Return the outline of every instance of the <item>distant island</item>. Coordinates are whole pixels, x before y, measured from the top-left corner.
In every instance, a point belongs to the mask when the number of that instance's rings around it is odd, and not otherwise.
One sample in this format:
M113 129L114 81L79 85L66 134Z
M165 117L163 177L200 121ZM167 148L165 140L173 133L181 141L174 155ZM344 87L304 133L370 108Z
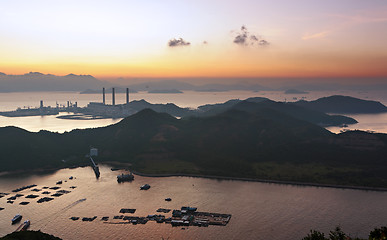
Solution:
M97 90L87 89L88 90L81 91L80 94L100 94L102 93L102 89ZM126 89L123 87L115 87L115 93L126 93ZM136 93L139 92L133 89L129 88L129 92L132 93ZM106 91L106 93L112 93L112 88L107 88Z
M40 108L26 109L18 109L15 111L0 112L0 115L11 117L27 116L50 115L55 115L61 112L72 112L73 114L59 117L63 119L90 119L113 118L123 118L134 114L144 109L148 108L158 112L164 112L176 117L202 116L210 116L224 112L234 107L244 100L235 99L219 104L208 104L200 106L196 109L182 108L172 103L164 104L152 104L143 100L129 101L123 104L109 105L98 102L92 102L83 108L79 107L75 104L69 103L67 107L45 107L42 102ZM277 102L271 100L267 98L257 97L245 99L244 101L249 102L257 103L256 107L267 108L288 114L295 118L304 120L324 127L331 126L338 126L358 123L355 119L339 115L330 115L309 106L309 102L301 101L293 103ZM370 109L375 105L380 105L386 108L382 104L377 102L367 101L365 105ZM353 98L354 104L348 103L348 109L352 109L355 104L359 101L364 101L364 100ZM332 100L329 106L334 107L340 103L337 104ZM130 99L128 94L127 99Z
M312 101L306 101L302 100L294 103L296 105L315 110L327 113L354 113L352 114L361 113L380 113L387 112L387 107L382 104L382 103L374 101L360 99L348 96L334 95L336 96L325 97Z
M309 94L309 92L297 90L295 89L289 89L283 92L286 94Z
M50 74L45 74L38 72L32 72L21 75L14 75L0 74L0 92L30 92L53 91L81 91L87 89L91 86L97 88L101 88L109 84L105 82L97 79L90 75L80 75L70 74L63 76L58 76Z
M387 168L384 163L387 152L387 135L357 131L350 131L335 135L317 124L321 121L354 121L350 118L332 116L306 109L292 104L270 101L260 98L247 100L226 102L227 107L217 110L224 105L206 105L207 111L178 119L166 113L159 113L148 108L126 118L116 124L100 128L80 130L75 130L61 134L44 131L33 133L14 127L0 128L0 162L0 171L11 171L27 169L53 169L85 165L85 155L90 145L99 149L98 163L113 161L132 164L132 171L151 176L180 175L218 177L267 181L278 181L296 184L324 184L330 186L340 185L379 188L387 188ZM140 101L136 104L149 105L144 101Z
M147 92L150 93L156 93L171 94L176 94L183 93L182 91L175 89L154 89L156 90L151 90Z
M238 91L250 91L254 92L265 91L284 91L284 86L279 86L278 83L283 83L286 87L289 94L306 94L306 91L330 91L345 90L360 91L387 90L387 83L375 84L368 84L369 79L365 79L364 84L358 85L353 85L333 83L329 83L320 78L320 82L313 81L313 84L303 81L298 81L295 79L290 80L286 78L251 78L242 80L237 78L230 79L214 78L209 78L205 79L208 84L192 84L192 82L203 82L203 78L183 79L176 78L168 79L143 79L121 78L105 80L89 75L77 75L72 73L62 76L37 72L31 72L19 75L13 75L0 72L0 92L27 92L50 91L74 91L86 93L98 93L102 87L109 88L113 86L120 88L124 88L128 87L134 91L142 91L165 90L175 89L182 91L215 92ZM352 79L342 79L347 82ZM270 82L276 82L275 86ZM137 82L133 84L133 79ZM330 77L325 80L331 80ZM94 89L90 89L91 85ZM290 81L293 84L289 85Z

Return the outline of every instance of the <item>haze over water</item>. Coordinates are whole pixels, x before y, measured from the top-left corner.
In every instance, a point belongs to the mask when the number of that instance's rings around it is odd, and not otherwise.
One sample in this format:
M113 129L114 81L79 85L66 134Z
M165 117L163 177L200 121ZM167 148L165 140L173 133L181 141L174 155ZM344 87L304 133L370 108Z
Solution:
M173 103L180 107L196 108L201 105L218 103L222 103L232 99L239 99L243 100L250 97L265 97L277 101L297 101L303 98L308 101L315 100L319 98L334 95L342 95L355 97L367 100L375 100L387 105L387 92L383 91L314 91L307 94L285 94L280 91L263 91L259 92L243 91L215 92L206 92L186 91L182 94L158 94L142 92L130 94L130 101L143 99L151 103ZM38 107L42 99L45 106L56 106L56 103L66 105L68 100L73 103L77 102L79 107L84 107L90 102L102 102L102 94L80 94L77 92L27 92L25 93L0 93L0 111L11 111L21 107ZM47 130L57 132L61 132L70 131L76 129L92 128L105 126L116 123L122 119L73 120L67 119L59 119L54 116L44 116L22 117L12 118L0 116L0 127L9 126L15 126L20 127L29 131L37 132L41 130ZM354 118L360 123L347 127L351 129L371 130L373 131L387 133L387 113L380 114L343 114ZM116 96L116 103L121 104L125 102L125 94L119 92ZM337 133L343 128L337 127L329 127L328 130ZM111 105L111 94L106 94L106 103ZM61 113L61 115L66 115L66 113Z

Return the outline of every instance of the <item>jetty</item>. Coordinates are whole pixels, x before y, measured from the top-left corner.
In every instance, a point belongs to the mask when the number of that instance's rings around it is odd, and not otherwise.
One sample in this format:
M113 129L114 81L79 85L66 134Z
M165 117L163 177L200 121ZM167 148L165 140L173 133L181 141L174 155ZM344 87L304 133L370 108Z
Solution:
M90 157L91 165L95 173L97 180L100 176L100 173L98 165L97 165L91 156Z

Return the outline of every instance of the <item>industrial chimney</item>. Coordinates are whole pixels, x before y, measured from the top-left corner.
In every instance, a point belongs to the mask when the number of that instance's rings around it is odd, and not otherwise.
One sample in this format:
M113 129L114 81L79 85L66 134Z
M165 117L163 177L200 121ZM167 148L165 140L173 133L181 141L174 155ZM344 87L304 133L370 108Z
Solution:
M103 105L105 105L105 88L103 88Z
M126 104L129 104L129 88L126 88Z
M115 106L115 88L112 88L112 105Z

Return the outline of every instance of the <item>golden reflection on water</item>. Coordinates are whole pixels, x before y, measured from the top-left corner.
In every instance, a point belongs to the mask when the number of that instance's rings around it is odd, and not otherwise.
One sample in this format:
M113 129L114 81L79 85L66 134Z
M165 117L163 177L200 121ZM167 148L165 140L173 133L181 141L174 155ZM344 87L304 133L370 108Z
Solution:
M31 219L31 230L40 230L65 239L163 239L243 239L299 239L306 235L310 229L331 230L338 224L347 232L366 236L370 230L387 223L387 210L384 205L387 200L387 193L312 187L304 187L253 182L225 181L187 177L176 177L154 178L135 176L134 182L118 184L115 176L121 172L112 172L109 166L100 165L101 178L97 180L91 167L72 169L65 169L41 175L4 177L0 177L0 192L8 192L18 187L35 183L40 190L44 186L53 187L58 180L66 180L60 187L73 191L46 203L36 204L37 199L27 200L25 196L33 192L29 189L21 192L24 196L16 200L13 205L6 203L6 197L0 199L0 206L5 208L0 214L0 237L15 230L16 226L10 224L10 219L17 213L23 214L23 220ZM114 215L119 215L120 208L136 208L136 213L127 215L142 216L155 213L158 208L180 209L181 205L198 207L198 211L202 211L233 214L230 223L224 227L219 226L199 227L189 226L184 230L180 227L172 227L168 224L151 222L135 225L130 224L116 225L103 223L100 219L104 216L109 216L111 222ZM85 217L99 216L94 222L71 221L72 216ZM152 189L140 192L139 187L146 183L150 184ZM24 206L18 205L22 201L31 201L29 205ZM76 201L84 198L88 200L78 203ZM69 176L75 176L75 180L68 180ZM164 201L168 197L172 198L171 202ZM78 188L69 189L73 185ZM172 213L166 213L167 218Z

